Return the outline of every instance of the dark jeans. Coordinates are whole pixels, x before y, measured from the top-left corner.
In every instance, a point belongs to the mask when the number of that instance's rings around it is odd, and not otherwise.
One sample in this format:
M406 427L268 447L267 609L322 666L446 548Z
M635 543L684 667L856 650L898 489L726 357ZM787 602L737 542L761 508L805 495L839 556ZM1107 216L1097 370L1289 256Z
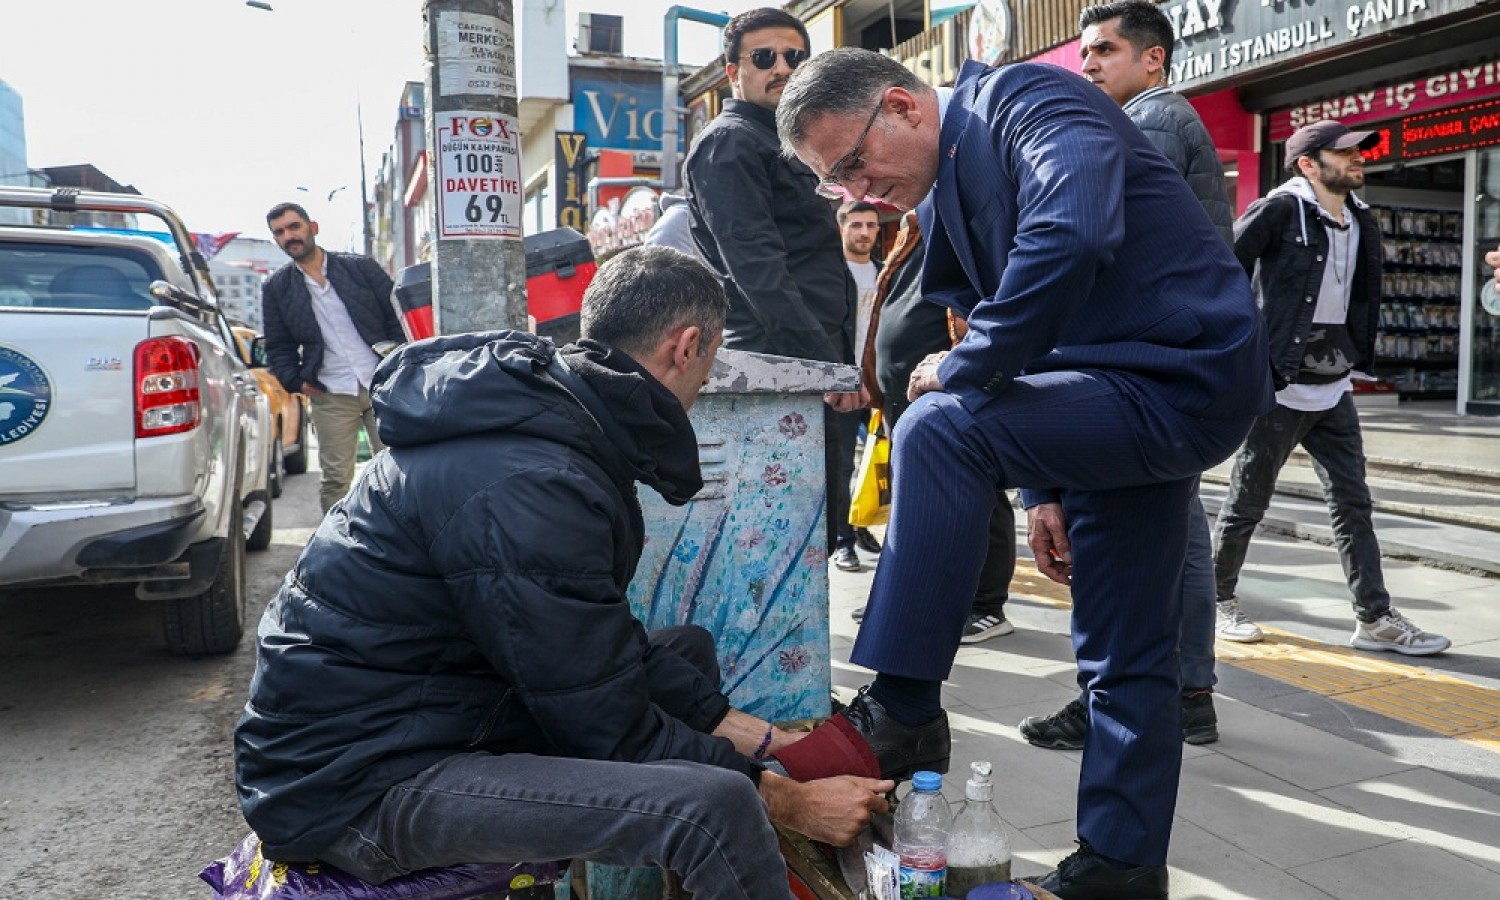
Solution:
M969 615L987 615L1004 616L1004 606L1008 598L1008 586L1014 574L1017 560L1015 544L1015 511L1006 492L1002 490L998 495L995 508L989 523L989 544ZM887 400L883 412L887 434L893 431L902 414L911 404L904 400Z
M1254 530L1266 514L1279 471L1299 443L1311 457L1330 510L1336 545L1359 620L1371 623L1390 608L1390 598L1384 584L1379 549L1372 522L1372 503L1366 480L1361 431L1352 394L1346 393L1332 409L1308 413L1279 405L1255 423L1235 459L1228 492L1212 535L1217 599L1222 602L1232 599Z
M679 874L686 888L699 898L786 898L790 896L777 838L753 783L739 772L683 761L640 763L472 752L455 754L389 790L346 827L342 835L319 855L322 860L374 884L415 870L469 863L533 861L580 858L612 865L660 867ZM706 632L690 626L653 632L652 644L668 646L702 669L718 670Z
M829 529L829 548L853 547L855 543L855 528L849 521L852 491L851 486L855 470L858 435L861 424L869 422L869 409L839 412L825 405L825 422L827 478Z

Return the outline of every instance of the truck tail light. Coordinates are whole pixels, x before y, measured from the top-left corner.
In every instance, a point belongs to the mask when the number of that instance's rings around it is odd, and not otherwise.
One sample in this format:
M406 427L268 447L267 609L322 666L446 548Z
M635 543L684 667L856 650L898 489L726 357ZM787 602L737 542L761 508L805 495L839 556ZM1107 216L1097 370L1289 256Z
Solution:
M135 386L136 438L144 438L161 436L190 431L201 422L201 400L199 380L199 348L191 341L181 337L163 337L140 342L135 349Z

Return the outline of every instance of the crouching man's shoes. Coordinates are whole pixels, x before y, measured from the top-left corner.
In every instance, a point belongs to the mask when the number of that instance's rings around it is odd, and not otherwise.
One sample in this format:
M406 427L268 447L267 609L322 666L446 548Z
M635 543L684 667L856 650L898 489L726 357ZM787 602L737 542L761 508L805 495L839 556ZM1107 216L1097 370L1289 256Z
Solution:
M1120 868L1106 861L1093 850L1087 842L1080 840L1078 850L1060 862L1058 868L1037 880L1036 885L1054 894L1062 900L1168 900L1168 871L1166 866L1149 866Z
M931 721L919 726L906 726L893 719L882 705L867 693L868 688L862 688L854 700L840 713L869 744L880 766L880 778L898 780L909 778L914 771L928 770L944 773L948 772L951 742L948 719L945 711Z

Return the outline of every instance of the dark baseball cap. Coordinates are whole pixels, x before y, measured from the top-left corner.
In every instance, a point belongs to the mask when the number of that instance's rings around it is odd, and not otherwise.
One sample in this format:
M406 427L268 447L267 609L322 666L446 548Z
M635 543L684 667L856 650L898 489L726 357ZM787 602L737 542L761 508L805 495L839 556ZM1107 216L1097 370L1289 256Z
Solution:
M1286 167L1295 172L1297 160L1304 156L1310 156L1322 149L1342 150L1357 146L1361 149L1368 149L1380 142L1377 133L1372 131L1354 131L1336 120L1322 120L1304 126L1295 131L1286 141Z

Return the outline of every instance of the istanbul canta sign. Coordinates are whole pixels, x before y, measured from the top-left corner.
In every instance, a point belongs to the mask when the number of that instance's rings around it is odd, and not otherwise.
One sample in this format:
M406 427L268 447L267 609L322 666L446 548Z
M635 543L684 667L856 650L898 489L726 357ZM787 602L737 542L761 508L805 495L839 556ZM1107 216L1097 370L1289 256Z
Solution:
M1171 84L1177 90L1192 90L1286 62L1307 54L1319 53L1400 27L1431 21L1477 7L1484 0L1172 0L1162 6L1177 34L1170 74Z

